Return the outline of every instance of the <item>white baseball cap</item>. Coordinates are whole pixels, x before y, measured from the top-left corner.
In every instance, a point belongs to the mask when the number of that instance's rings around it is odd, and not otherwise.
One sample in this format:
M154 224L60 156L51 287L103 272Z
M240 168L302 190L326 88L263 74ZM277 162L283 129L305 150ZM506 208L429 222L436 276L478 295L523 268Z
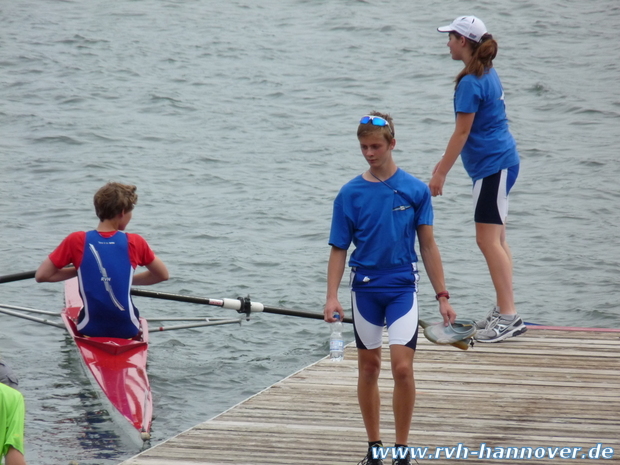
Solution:
M480 42L483 35L487 33L487 30L483 22L478 18L474 16L464 16L456 18L450 25L437 28L438 32L456 32L463 36L476 42Z

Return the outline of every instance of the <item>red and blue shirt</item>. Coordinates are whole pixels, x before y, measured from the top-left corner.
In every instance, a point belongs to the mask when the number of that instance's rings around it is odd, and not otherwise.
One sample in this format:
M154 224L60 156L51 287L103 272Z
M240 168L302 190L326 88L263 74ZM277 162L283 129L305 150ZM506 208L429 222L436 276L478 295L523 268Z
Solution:
M87 232L76 232L69 235L49 257L52 262L58 269L72 263L78 271L80 291L84 305L78 320L78 329L82 334L93 337L108 337L131 338L139 333L139 312L134 306L130 295L131 285L135 267L149 265L156 257L146 242L140 235L124 233L120 231L100 232L94 230Z

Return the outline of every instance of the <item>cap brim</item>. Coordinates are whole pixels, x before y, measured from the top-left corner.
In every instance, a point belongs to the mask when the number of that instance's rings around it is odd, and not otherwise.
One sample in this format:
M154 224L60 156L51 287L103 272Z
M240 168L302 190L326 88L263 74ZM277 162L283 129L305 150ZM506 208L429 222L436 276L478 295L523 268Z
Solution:
M446 25L448 26L438 27L437 30L439 32L446 33L453 32L454 28L453 30L452 25Z

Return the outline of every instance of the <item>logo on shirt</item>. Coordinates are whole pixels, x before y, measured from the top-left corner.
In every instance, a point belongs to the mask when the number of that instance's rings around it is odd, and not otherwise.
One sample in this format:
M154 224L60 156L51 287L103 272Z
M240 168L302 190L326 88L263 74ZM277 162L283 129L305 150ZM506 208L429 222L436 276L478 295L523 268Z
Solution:
M107 274L107 271L104 267L101 259L98 253L93 244L89 244L89 247L94 256L100 271L101 275L101 280L112 301L116 307L120 309L121 311L125 311L124 307L118 300L115 296L111 284L110 285L111 279Z

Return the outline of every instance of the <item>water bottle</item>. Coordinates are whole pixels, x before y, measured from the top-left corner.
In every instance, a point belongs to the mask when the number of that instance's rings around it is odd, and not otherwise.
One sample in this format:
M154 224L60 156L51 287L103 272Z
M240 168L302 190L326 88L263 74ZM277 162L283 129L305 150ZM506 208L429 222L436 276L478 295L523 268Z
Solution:
M344 346L344 341L342 332L343 326L340 320L340 316L337 312L334 316L337 320L335 322L331 323L332 331L330 335L330 359L335 362L343 360Z

